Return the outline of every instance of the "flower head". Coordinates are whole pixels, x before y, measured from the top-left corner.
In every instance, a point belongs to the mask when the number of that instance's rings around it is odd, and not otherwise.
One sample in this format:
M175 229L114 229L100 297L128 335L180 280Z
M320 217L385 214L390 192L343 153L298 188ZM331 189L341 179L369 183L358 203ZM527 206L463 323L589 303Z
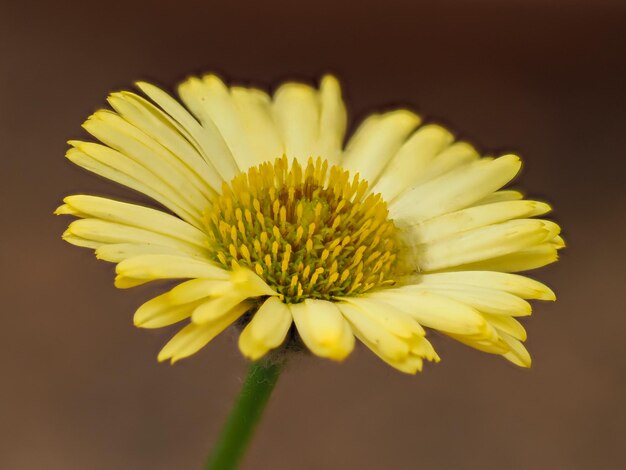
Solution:
M401 109L367 117L343 148L347 116L337 80L325 75L318 90L300 83L283 83L271 97L257 89L226 86L216 75L184 81L177 89L183 104L159 88L146 83L136 84L148 99L131 92L112 93L108 100L114 110L98 110L83 125L100 143L73 141L66 157L82 167L151 197L164 208L156 209L100 197L84 195L68 196L56 212L77 216L62 237L70 243L94 249L98 258L117 263L115 285L124 289L160 279L182 280L174 288L142 304L133 317L136 326L153 329L184 321L185 326L163 347L158 359L175 361L193 354L233 323L241 327L238 346L244 355L255 360L291 342L301 343L318 356L342 361L353 350L356 337L387 363L404 372L421 371L423 360L439 361L423 327L434 329L482 351L498 354L521 366L530 366L530 357L523 345L525 330L515 317L531 314L529 299L555 300L553 292L543 284L517 273L552 263L564 245L555 222L534 218L551 210L546 203L524 200L519 192L501 189L518 173L521 164L518 156L481 157L469 143L455 141L451 133L437 125L422 125L418 115Z

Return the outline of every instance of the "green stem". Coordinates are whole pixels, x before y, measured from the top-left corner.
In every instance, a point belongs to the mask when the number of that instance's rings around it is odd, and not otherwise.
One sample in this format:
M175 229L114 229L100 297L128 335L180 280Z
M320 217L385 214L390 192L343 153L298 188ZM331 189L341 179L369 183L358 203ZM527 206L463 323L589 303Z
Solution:
M273 362L258 361L251 364L246 378L240 393L232 409L216 445L205 466L205 470L231 470L236 469L245 452L247 446L281 372L282 364Z

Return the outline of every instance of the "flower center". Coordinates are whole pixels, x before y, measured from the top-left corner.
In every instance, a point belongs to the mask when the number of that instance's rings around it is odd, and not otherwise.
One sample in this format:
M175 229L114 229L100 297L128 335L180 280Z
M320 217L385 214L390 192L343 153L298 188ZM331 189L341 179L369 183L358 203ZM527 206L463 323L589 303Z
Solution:
M246 266L256 272L265 282L282 295L286 303L298 303L307 298L330 299L339 296L357 295L378 286L394 284L393 276L397 254L396 226L388 217L387 205L379 194L367 194L368 182L359 179L358 173L351 179L348 171L336 166L329 167L328 162L320 158L309 159L305 168L295 160L290 165L286 156L267 162L238 175L229 183L224 183L221 194L217 196L204 216L209 237L211 258L228 268Z

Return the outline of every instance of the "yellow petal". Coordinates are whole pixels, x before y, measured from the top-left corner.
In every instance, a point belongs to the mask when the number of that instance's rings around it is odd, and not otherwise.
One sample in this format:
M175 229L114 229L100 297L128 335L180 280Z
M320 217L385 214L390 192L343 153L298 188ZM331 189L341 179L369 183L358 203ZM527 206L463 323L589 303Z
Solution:
M239 347L242 353L247 357L253 360L257 360L264 355L270 350L278 347L283 343L288 333L292 323L292 316L289 307L276 297L270 297L263 304L254 315L239 337Z
M236 289L247 293L249 297L265 295L272 296L279 294L274 290L262 279L257 275L248 269L241 268L235 270L230 273L230 280L234 284Z
M201 258L206 256L206 249L193 245L181 240L149 230L97 219L90 218L77 220L71 223L68 228L69 233L81 238L109 244L130 244L162 246L172 248L184 255L200 257Z
M116 114L110 111L100 110L93 114L82 126L95 137L110 147L129 157L152 173L160 180L160 184L168 186L178 193L185 202L196 211L200 213L209 201L206 196L205 186L196 174L173 155L148 136Z
M135 313L133 320L135 326L143 328L158 328L170 325L190 317L192 312L198 303L191 303L180 305L173 305L170 301L169 292L158 296L146 302L139 307Z
M236 291L225 295L220 295L210 298L196 308L192 314L192 322L198 324L208 324L217 321L231 310L248 298L247 295Z
M193 354L203 347L210 341L229 326L249 309L251 305L245 302L239 304L228 312L217 319L213 322L202 324L191 323L178 332L163 348L160 352L158 356L159 361L171 360L172 363L189 356Z
M417 224L407 227L410 236L421 243L431 242L474 229L515 219L534 217L548 212L552 209L547 204L535 201L521 200L523 201L508 201L472 207L439 216Z
M547 225L547 221L532 219L517 219L464 232L435 242L418 245L413 252L414 260L423 271L428 272L452 267L510 254L533 247L542 243L551 236L553 227Z
M374 349L371 347L369 348L385 362L389 365L402 372L409 374L415 374L423 369L423 358L419 356L415 355L410 355L405 358L401 360L394 361L389 359L382 356ZM359 339L363 341L360 337Z
M363 310L347 303L339 302L337 305L343 315L350 323L355 334L372 350L379 355L389 361L396 362L403 362L410 354L410 347L408 343L395 335L382 326L379 322L371 319L371 316L365 314Z
M445 272L420 275L415 278L415 283L425 285L462 285L489 288L496 290L501 290L525 299L556 300L554 292L547 286L540 282L525 276L501 272L485 271L459 271L457 272Z
M233 290L233 286L232 282L225 280L203 279L193 279L182 283L173 288L169 293L169 299L172 304L182 304L192 302L207 297L227 294Z
M95 241L90 239L86 239L75 235L70 232L71 231L66 230L62 235L62 239L71 244L76 246L94 249L98 249L104 245L104 242Z
M187 132L191 141L196 145L206 162L216 170L224 181L231 181L240 171L231 152L220 133L214 125L207 124L203 126L176 100L164 91L155 86L145 82L138 82L137 86L160 107Z
M242 117L232 97L229 89L217 75L210 74L200 78L193 77L180 84L178 91L181 98L188 108L198 117L205 128L215 126L225 141L240 169L244 170L249 167L259 164L262 157L256 154L256 150L251 147L246 130L243 124Z
M453 142L453 136L448 130L436 125L426 125L419 128L414 134L409 137L389 163L374 186L373 192L380 192L389 204L406 190L424 181L428 174L432 174L435 166L445 173L446 169L439 162L441 156L444 161L450 161L448 155L454 155L457 163L473 160L479 156L468 144L458 143L448 147Z
M521 199L525 196L520 191L514 190L499 190L472 204L473 206L477 206L485 204L490 204L499 202L512 201Z
M456 266L449 268L455 271L470 271L479 270L508 272L508 273L524 271L538 268L554 262L558 260L558 254L557 249L552 243L543 243L538 245L505 255Z
M82 218L90 217L145 229L187 242L205 248L208 242L206 234L197 228L173 216L162 211L134 204L126 203L106 198L86 195L74 195L65 197L64 201L74 213L80 213Z
M124 91L117 93L113 93L109 96L108 100L112 107L125 119L151 137L175 156L199 176L200 181L209 193L213 193L221 187L221 178L213 166L207 164L204 158L196 147L191 143L193 140L188 132L183 129L168 115L145 99L132 92Z
M521 367L529 368L532 364L532 360L530 355L522 343L518 340L507 334L503 332L499 334L505 343L506 342L510 349L511 350L503 355L506 359L515 364Z
M298 304L290 304L289 307L300 336L307 347L316 355L339 361L343 360L352 350L354 346L354 337L350 328L344 319L336 305L332 302L312 299L308 299Z
M374 320L377 321L392 333L402 338L411 338L414 336L424 336L426 331L409 315L397 309L390 305L365 296L359 297L344 297L337 299L354 305L368 315Z
M433 347L431 343L424 337L418 337L414 344L412 344L411 349L412 354L417 356L422 357L430 361L440 362L440 358Z
M422 369L424 356L430 360L440 360L432 348L423 337L415 337L418 342L404 340L394 335L368 316L360 309L346 303L338 303L338 307L351 324L354 335L374 353L389 365L405 373L414 374Z
M482 339L491 337L494 333L484 318L474 309L467 305L449 298L426 291L412 292L398 288L381 290L366 295L376 300L377 299L411 315L422 325L445 332L457 334Z
M483 312L497 315L526 316L531 314L531 305L523 299L503 291L488 288L458 285L430 285L419 284L415 285L408 285L402 288L410 292L428 292L447 297L470 306L475 309Z
M362 178L374 185L383 170L398 151L409 135L420 123L420 118L412 112L401 109L378 115L373 115L369 117L362 123L348 143L345 151L341 160L341 166L349 170L353 173L359 173Z
M449 146L445 147L437 154L432 162L428 165L420 176L410 187L414 187L425 183L460 167L476 161L481 158L479 153L473 146L466 142L459 142L451 143L453 138L452 133L447 135L443 134L442 137Z
M341 155L343 142L347 124L347 113L341 95L341 89L339 83L336 78L330 75L325 75L322 79L320 85L319 97L320 103L320 121L318 141L316 145L317 151L317 155L327 159L330 163L337 164Z
M476 339L461 335L457 335L450 333L443 333L448 336L468 346L483 352L494 354L505 354L510 351L509 346L498 336L494 339Z
M320 120L319 114L320 110L319 98L317 92L309 86L302 84L290 82L280 86L274 95L273 108L274 118L285 146L286 155L290 158L295 158L302 163L306 163L309 157L318 157L312 154L319 136Z
M524 341L527 339L527 333L521 323L514 318L503 315L495 315L483 313L483 315L489 323L497 329L500 334L503 332L508 334L517 340Z
M484 158L470 164L461 166L434 179L407 191L390 205L391 218L411 220L417 222L466 207L499 189L513 178L521 167L520 159L513 155L507 155L493 160Z
M229 273L209 262L187 257L168 255L144 255L127 259L118 264L116 268L117 275L116 282L116 287L125 278L131 278L137 280L143 281L143 283L158 279L203 278L222 280L227 280L229 277Z
M283 155L285 153L285 149L272 115L270 98L264 93L259 90L239 87L231 87L232 98L239 111L242 122L251 153L248 157L240 156L241 164L244 169Z
M118 243L114 244L102 244L96 249L95 253L97 258L106 261L117 263L129 258L145 255L163 255L186 256L188 255L180 250L175 248L157 245L136 243Z
M169 186L164 184L154 174L128 157L104 145L77 141L70 141L71 149L66 153L66 157L75 164L101 176L140 192L159 202L186 221L197 227L203 227L200 215L186 201Z

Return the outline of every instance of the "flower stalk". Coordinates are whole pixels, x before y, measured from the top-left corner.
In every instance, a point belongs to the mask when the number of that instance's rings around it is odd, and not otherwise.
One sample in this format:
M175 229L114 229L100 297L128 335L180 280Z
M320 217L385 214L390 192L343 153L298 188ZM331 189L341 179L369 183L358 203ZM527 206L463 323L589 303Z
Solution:
M253 435L255 429L272 393L282 369L283 363L260 360L250 365L246 379L217 442L205 466L205 470L233 470L237 468Z

